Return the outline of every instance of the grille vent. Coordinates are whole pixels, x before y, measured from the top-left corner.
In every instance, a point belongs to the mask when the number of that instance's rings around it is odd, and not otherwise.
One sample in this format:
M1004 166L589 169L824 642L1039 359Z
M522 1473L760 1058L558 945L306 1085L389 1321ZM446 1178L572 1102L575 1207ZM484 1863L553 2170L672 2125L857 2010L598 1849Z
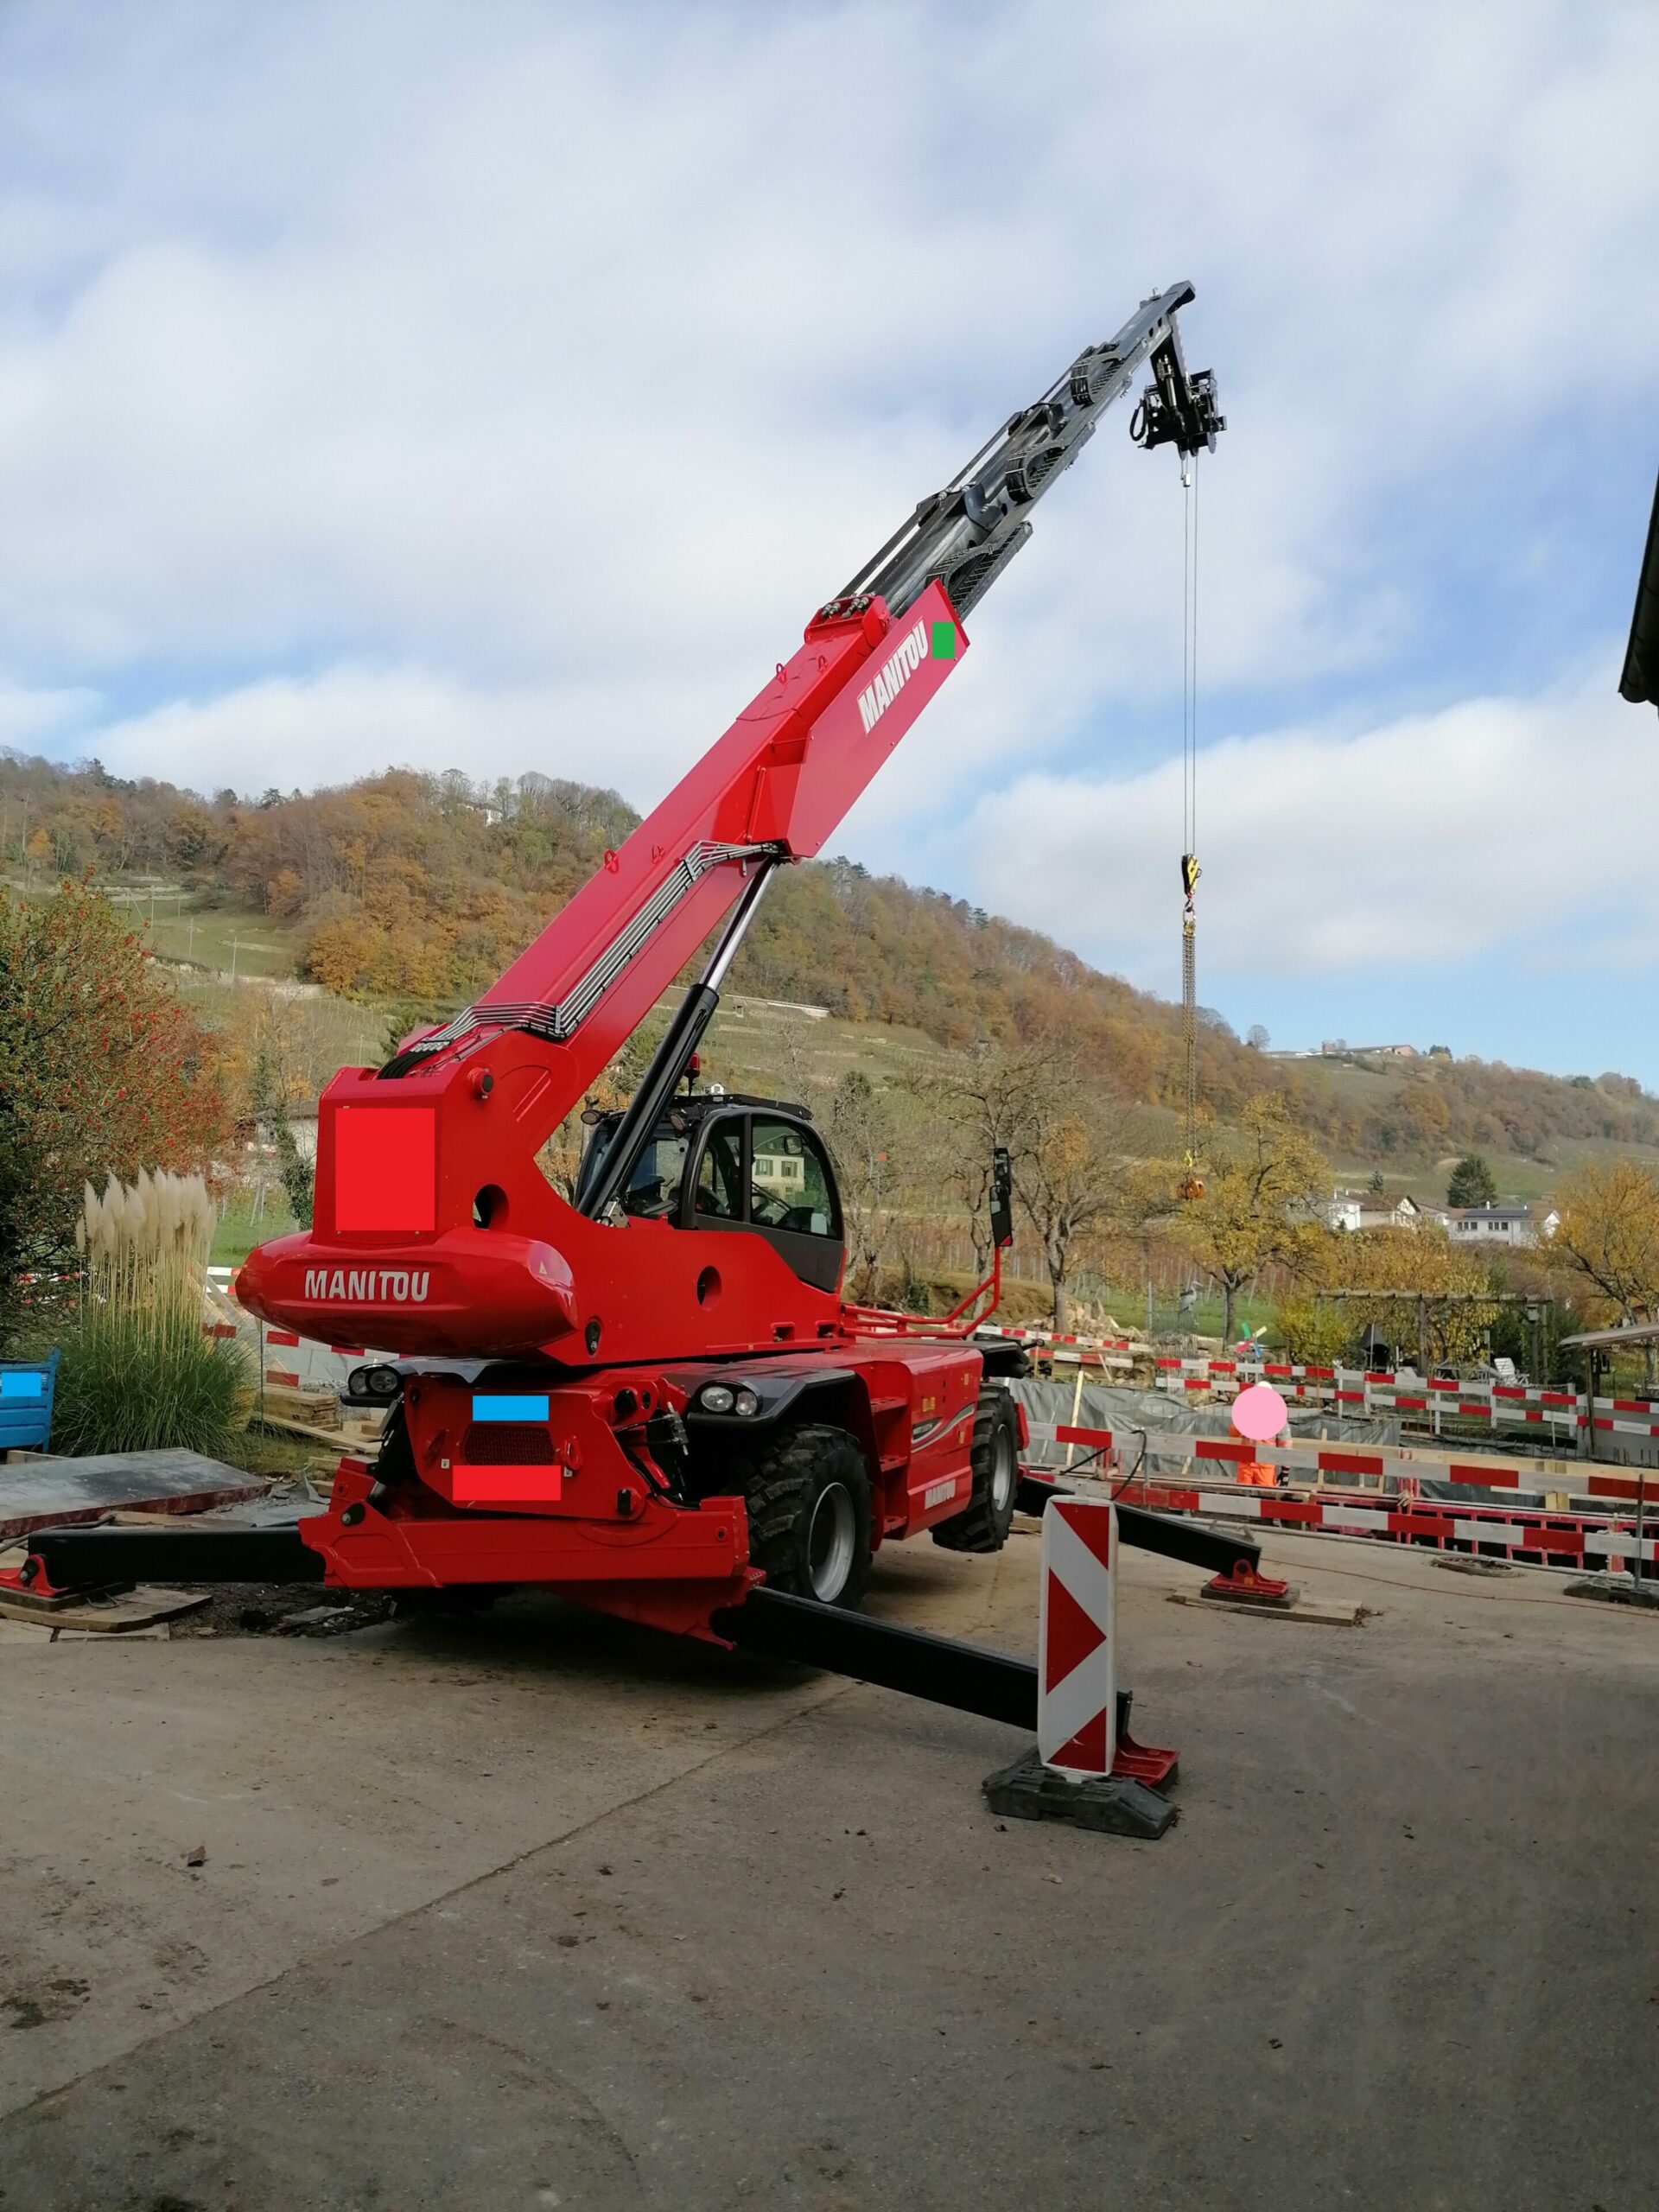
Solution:
M555 1464L554 1443L547 1428L537 1425L505 1422L487 1422L469 1424L462 1437L461 1459L468 1465L550 1465Z

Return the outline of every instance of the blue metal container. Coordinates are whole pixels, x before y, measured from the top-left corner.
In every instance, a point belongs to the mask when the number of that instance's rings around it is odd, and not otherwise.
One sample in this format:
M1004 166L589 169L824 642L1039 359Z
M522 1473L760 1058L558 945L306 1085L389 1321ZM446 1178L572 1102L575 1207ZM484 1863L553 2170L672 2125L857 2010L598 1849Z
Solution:
M13 1449L46 1450L49 1439L59 1351L54 1347L42 1361L0 1361L0 1452Z

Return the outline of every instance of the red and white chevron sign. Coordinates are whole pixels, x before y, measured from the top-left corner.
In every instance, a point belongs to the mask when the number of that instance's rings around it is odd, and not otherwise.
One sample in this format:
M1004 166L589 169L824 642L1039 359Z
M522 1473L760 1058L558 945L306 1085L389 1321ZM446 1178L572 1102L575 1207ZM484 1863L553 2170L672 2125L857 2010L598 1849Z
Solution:
M1039 1751L1044 1763L1074 1777L1109 1775L1114 1763L1116 1717L1114 1669L1114 1564L1117 1539L1116 1510L1109 1502L1058 1497L1050 1501L1043 1515L1039 1630Z

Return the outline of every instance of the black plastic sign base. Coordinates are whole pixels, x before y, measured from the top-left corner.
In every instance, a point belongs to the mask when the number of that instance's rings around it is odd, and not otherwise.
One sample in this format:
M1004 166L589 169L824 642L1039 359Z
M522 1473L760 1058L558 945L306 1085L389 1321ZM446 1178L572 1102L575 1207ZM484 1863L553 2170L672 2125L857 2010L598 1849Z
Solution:
M1093 1832L1151 1840L1160 1838L1179 1817L1178 1808L1143 1783L1117 1776L1073 1781L1044 1764L1035 1747L1020 1759L988 1777L982 1785L991 1810L1000 1816L1031 1820L1058 1820Z

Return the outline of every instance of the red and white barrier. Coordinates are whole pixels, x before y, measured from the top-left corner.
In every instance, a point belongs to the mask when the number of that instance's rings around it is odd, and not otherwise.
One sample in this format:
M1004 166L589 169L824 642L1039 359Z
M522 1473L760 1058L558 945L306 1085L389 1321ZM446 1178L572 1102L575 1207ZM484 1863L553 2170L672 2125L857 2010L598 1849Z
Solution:
M1114 1657L1114 1562L1116 1543L1116 1511L1109 1502L1066 1497L1052 1499L1043 1515L1039 1630L1038 1746L1043 1763L1074 1778L1109 1776L1114 1768L1116 1707Z
M1283 1524L1296 1532L1376 1537L1439 1548L1476 1550L1573 1570L1636 1557L1635 1531L1615 1516L1618 1504L1634 1504L1640 1493L1639 1478L1577 1467L1565 1475L1525 1462L1440 1460L1392 1446L1361 1452L1319 1444L1254 1445L1236 1439L1183 1436L1147 1440L1147 1466L1173 1461L1188 1478L1138 1475L1126 1495L1153 1510ZM1540 1506L1467 1504L1419 1497L1414 1486L1422 1478L1485 1488L1553 1490L1611 1501L1609 1516ZM1291 1495L1229 1480L1224 1470L1252 1463L1285 1469L1303 1487L1347 1478L1393 1476L1401 1488L1392 1497ZM1085 1477L1112 1459L1116 1440L1109 1429L1029 1424L1032 1444L1071 1445L1096 1458L1097 1467L1076 1470ZM1642 1560L1659 1563L1659 1538L1643 1535Z
M1161 1356L1156 1362L1158 1388L1189 1395L1214 1394L1224 1400L1256 1382L1268 1381L1293 1403L1326 1405L1347 1414L1412 1412L1440 1418L1481 1421L1493 1427L1525 1425L1574 1430L1586 1427L1592 1416L1582 1393L1489 1380L1471 1382L1451 1378L1421 1378L1408 1373Z
M337 1391L344 1389L352 1369L365 1361L395 1361L396 1352L352 1345L326 1344L260 1323L238 1304L231 1286L232 1270L208 1270L209 1308L217 1318L203 1320L204 1333L217 1338L243 1339L253 1355L264 1386L296 1390L308 1387Z
M1154 1482L1134 1485L1134 1500L1155 1510L1236 1518L1284 1526L1291 1532L1377 1538L1438 1549L1459 1550L1578 1570L1632 1560L1638 1550L1632 1531L1586 1516L1510 1507L1468 1507L1446 1502L1402 1499L1370 1504L1330 1496L1298 1498L1258 1489L1199 1490ZM1640 1548L1644 1567L1659 1561L1659 1540L1643 1536Z

